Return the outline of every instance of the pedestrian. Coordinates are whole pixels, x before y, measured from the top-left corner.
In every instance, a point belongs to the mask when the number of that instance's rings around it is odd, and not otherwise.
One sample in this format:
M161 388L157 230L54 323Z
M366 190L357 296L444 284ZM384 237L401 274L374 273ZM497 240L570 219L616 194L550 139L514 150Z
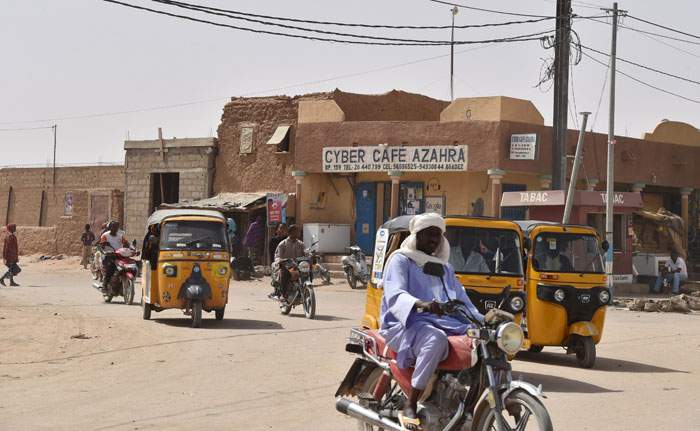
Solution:
M672 294L680 294L680 287L683 282L687 281L688 277L687 268L686 264L683 258L678 255L677 251L672 250L670 254L671 257L665 263L665 271L657 277L654 290L655 293L660 293L664 281L667 281L672 287Z
M259 215L250 226L244 238L243 245L248 249L250 257L254 264L260 264L259 260L262 256L262 252L264 247L265 235L265 229L263 217Z
M84 230L81 236L81 242L83 247L81 264L85 270L89 263L90 257L92 254L92 247L95 240L96 239L94 234L91 230L91 224L85 224Z
M276 228L274 236L270 239L268 249L270 261L271 263L274 262L274 258L277 247L281 242L287 238L288 234L288 228L286 223L279 223Z
M4 279L9 278L10 282L10 286L16 287L20 285L14 281L14 277L20 273L21 269L18 264L19 258L18 259L19 251L17 238L15 234L16 230L16 224L8 224L6 228L8 232L8 234L5 239L3 249L3 256L4 262L8 269L6 273L0 279L0 283L2 286L6 286Z

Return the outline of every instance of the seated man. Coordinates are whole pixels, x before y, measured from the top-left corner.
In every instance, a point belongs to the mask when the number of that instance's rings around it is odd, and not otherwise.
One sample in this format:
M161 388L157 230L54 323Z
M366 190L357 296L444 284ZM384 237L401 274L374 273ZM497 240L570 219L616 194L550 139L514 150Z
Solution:
M655 293L660 293L662 284L664 279L671 284L673 294L680 294L680 287L681 283L686 281L688 277L686 264L683 258L679 256L677 252L674 249L670 254L670 259L666 261L665 266L666 270L666 274L660 274L657 278L654 290Z
M280 242L275 252L273 268L277 274L277 278L279 281L279 289L268 297L273 297L281 295L286 297L287 290L291 275L287 268L281 262L288 259L293 260L297 258L305 256L305 250L304 243L299 240L300 227L296 225L291 225L288 230L288 237Z
M572 272L573 268L568 257L561 253L566 250L566 244L561 244L555 239L544 240L548 243L545 254L543 255L539 254L537 261L537 269L542 271L559 272Z
M468 325L451 316L441 315L439 304L455 299L462 301L473 318L482 321L483 317L469 299L464 289L455 276L454 270L448 262L450 247L444 235L445 229L444 219L435 213L416 215L409 224L411 234L388 259L383 280L383 296L381 306L381 322L380 333L397 355L397 365L401 368L415 367L412 377L408 402L399 417L401 424L407 429L420 429L420 422L416 414L418 400L440 362L447 358L449 350L448 335L465 335ZM423 267L428 261L445 265L444 286L439 277L423 273Z
M108 246L113 249L104 256L103 261L103 265L105 268L105 276L102 282L102 289L105 290L116 268L115 263L115 257L113 252L120 248L130 246L123 232L118 228L120 227L119 222L113 221L109 225L109 230L102 234L99 241L99 246Z

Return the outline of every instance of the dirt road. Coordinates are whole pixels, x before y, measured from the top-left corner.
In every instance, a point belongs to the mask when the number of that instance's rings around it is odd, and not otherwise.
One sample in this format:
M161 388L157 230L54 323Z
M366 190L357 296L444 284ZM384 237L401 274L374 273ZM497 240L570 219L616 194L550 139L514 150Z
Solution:
M270 286L265 282L237 282L232 286L225 320L219 322L207 314L202 329L190 329L188 320L176 310L155 314L153 321L142 321L140 307L103 303L87 272L43 262L26 264L20 278L22 288L0 288L0 430L322 430L355 430L355 422L335 412L333 393L353 359L342 350L350 328L356 325L363 309L363 291L352 291L341 283L317 288L317 320L309 321L296 311L284 317L266 297ZM513 363L516 376L544 386L547 406L558 430L695 430L700 422L697 400L700 393L700 315L634 313L612 309L595 370L578 369L573 358L563 355L560 349L547 349L539 355L528 355Z

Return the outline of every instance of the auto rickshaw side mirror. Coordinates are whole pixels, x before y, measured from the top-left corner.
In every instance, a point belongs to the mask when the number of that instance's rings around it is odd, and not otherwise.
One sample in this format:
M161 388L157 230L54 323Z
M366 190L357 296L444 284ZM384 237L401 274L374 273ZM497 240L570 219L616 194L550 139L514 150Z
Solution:
M603 240L601 244L601 249L605 252L607 252L609 250L610 246L609 242L607 240Z

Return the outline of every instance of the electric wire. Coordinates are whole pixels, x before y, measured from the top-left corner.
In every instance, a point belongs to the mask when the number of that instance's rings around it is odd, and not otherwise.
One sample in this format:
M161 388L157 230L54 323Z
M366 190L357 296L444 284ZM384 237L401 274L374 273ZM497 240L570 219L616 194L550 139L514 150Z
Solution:
M631 19L645 23L654 26L673 32L698 39L700 39L700 36L683 31L670 27L637 17L627 14L626 16Z
M53 129L54 126L42 126L38 127L34 127L14 128L0 128L0 132L4 132L23 131L38 130Z
M597 121L604 94L607 82L610 69L610 64L611 58L609 58L605 73L603 83L597 104L595 112L593 121L591 125L591 132L593 132Z
M667 72L648 66L643 65L620 57L616 57L617 60L647 70L670 77L681 80L698 85L700 85L700 81L698 81L685 77L677 75ZM581 45L581 47L585 49L596 53L602 55L609 56L610 54L600 51L596 49Z
M185 15L176 14L123 2L115 0L100 0L105 2L139 10L201 23L238 30L271 35L310 40L361 45L390 46L441 46L454 44L460 45L490 43L494 42L503 43L507 43L538 40L543 35L551 32L551 30L535 33L511 37L485 40L457 41L446 41L400 42L373 42L358 40L354 40L327 38L306 35L286 33L231 25L197 18Z
M430 2L453 6L470 10L499 14L514 16L528 17L533 18L556 18L556 16L539 15L511 12L481 8L448 1L438 0L428 0Z
M367 28L398 29L415 29L422 30L445 29L452 29L451 25L420 26L412 25L397 25L375 24L350 23L342 22L312 20L257 14L227 9L218 8L190 3L166 0L150 0L155 2L164 4L189 6L194 7L203 11L207 10L257 18L321 25ZM543 17L535 19L494 23L454 25L454 29L480 28L487 27L507 26L510 25L534 23L554 19L556 17Z
M618 27L628 30L634 31L640 33L659 37L675 41L696 45L700 46L700 42L671 36L645 30L618 23ZM613 25L609 22L596 19L600 17L593 16L589 17L581 16L574 16L575 19L583 19L593 21L599 23L609 25Z
M619 70L616 70L616 72L630 79L643 85L656 90L679 98L687 101L696 103L700 104L700 100L690 98L670 91L648 83ZM595 62L599 64L607 67L607 65L601 61L590 55L585 52L582 54Z

